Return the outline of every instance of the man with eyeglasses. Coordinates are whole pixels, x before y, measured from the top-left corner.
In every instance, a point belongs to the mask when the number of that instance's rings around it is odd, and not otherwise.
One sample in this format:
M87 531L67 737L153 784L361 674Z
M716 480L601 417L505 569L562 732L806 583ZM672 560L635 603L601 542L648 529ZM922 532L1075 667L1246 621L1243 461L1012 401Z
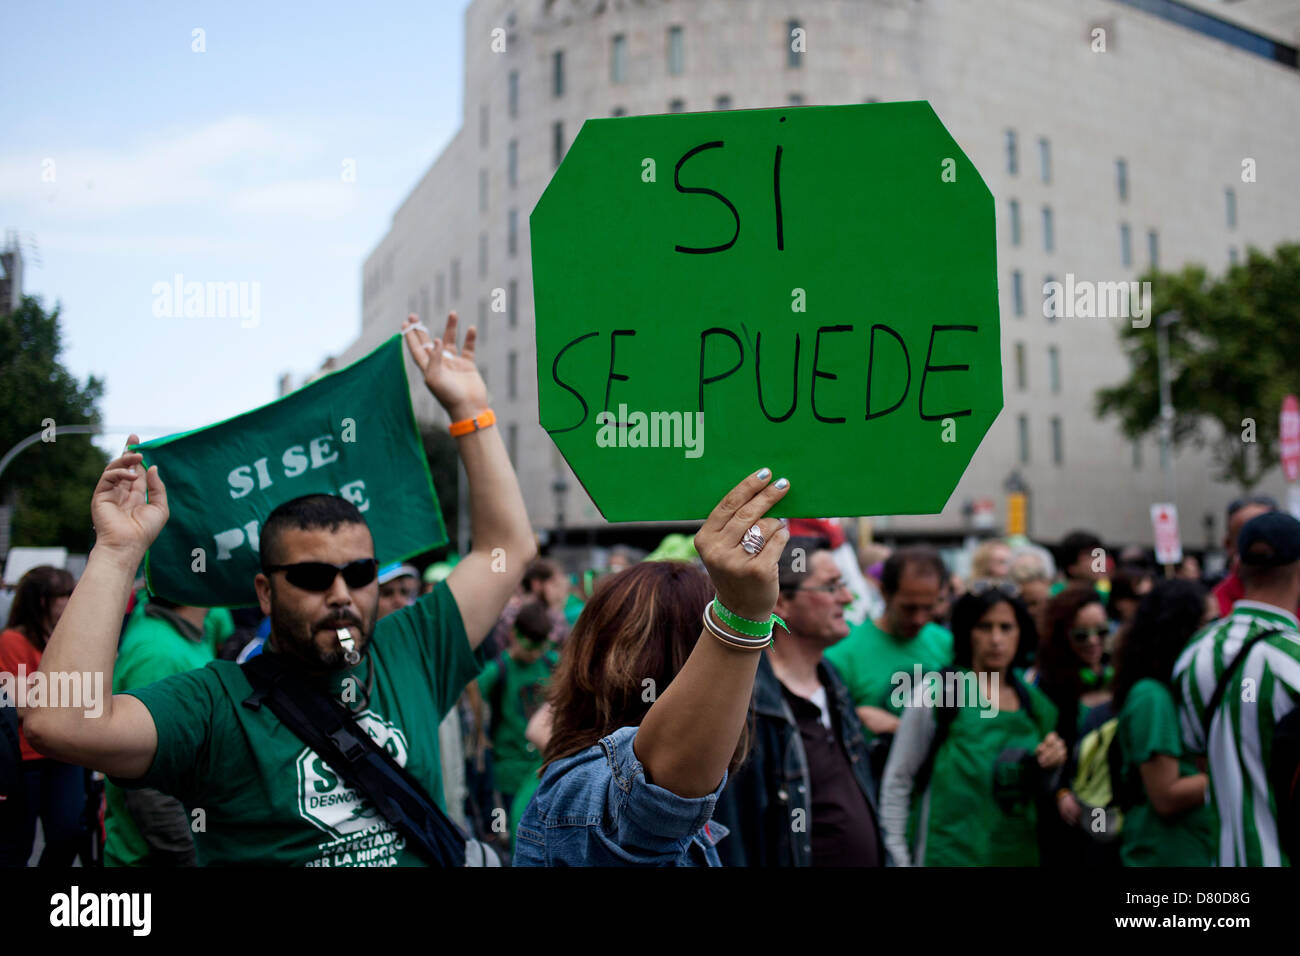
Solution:
M753 734L748 758L729 778L712 817L730 830L730 835L716 846L724 866L884 866L876 806L877 782L873 778L863 733L846 686L822 653L849 634L844 610L855 598L844 581L825 537L791 536L779 563L779 595L774 612L788 627L774 631L773 643L760 662L751 700Z
M536 550L518 483L487 402L486 389L474 363L475 330L471 327L459 352L453 313L440 340L433 340L412 315L403 326L404 337L429 389L450 416L471 491L472 549L444 582L412 605L377 621L379 589L373 541L363 516L352 503L331 495L309 495L274 508L260 533L261 567L254 581L261 609L272 618L266 653L352 710L353 719L414 778L433 801L442 803L438 724L483 665L477 651ZM243 706L253 691L244 671L232 662L219 661L107 700L98 718L74 708L35 708L24 713L30 739L41 752L106 772L123 786L150 787L179 798L192 815L200 863L302 866L421 865L422 859L395 827L265 707ZM168 518L167 490L155 466L142 473L140 453L124 453L108 465L90 501L97 539L78 587L47 646L41 670L112 675L120 621L136 568Z

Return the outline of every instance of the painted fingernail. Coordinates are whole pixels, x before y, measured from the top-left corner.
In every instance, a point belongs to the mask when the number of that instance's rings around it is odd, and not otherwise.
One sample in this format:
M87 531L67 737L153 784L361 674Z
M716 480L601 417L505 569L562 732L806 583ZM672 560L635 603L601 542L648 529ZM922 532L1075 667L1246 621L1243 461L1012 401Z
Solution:
M759 470L756 475L759 480L764 481L768 480L771 475L771 470L765 467Z
M133 465L127 468L129 474L133 476L136 474L136 470Z
M779 490L785 490L789 485L789 481L784 478L780 478L775 484L775 488Z

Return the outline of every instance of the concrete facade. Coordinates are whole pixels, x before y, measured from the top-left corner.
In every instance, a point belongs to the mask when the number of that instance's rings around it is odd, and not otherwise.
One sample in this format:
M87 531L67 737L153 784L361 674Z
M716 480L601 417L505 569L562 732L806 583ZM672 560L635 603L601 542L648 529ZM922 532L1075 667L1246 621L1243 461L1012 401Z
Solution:
M1045 280L1131 281L1149 266L1149 232L1162 269L1199 261L1218 274L1251 245L1267 251L1300 232L1300 72L1116 0L519 0L474 0L465 14L465 94L462 128L393 216L391 229L365 262L361 336L340 359L343 365L377 345L413 310L439 329L448 308L481 328L480 362L536 528L555 526L557 476L567 484L562 513L570 529L604 524L538 423L527 218L557 164L587 116L927 99L989 184L997 205L1005 406L941 516L883 519L881 530L959 533L971 528L962 506L989 497L1005 520L1004 482L1014 470L1030 488L1030 534L1050 541L1081 525L1114 542L1151 542L1149 505L1165 497L1157 443L1149 437L1135 450L1112 420L1095 419L1094 391L1127 377L1114 320L1043 317ZM1208 457L1186 450L1175 458L1184 543L1196 549L1222 533L1222 509L1237 489L1215 483ZM1300 31L1294 3L1199 1L1194 5L1294 44ZM414 408L420 421L446 424L427 391L417 383ZM791 65L790 20L806 30L807 52ZM681 73L671 73L672 27L681 27ZM1272 475L1259 490L1284 495L1282 477ZM1245 158L1255 159L1257 182L1241 181ZM1121 258L1121 228L1130 234L1131 264ZM1128 196L1118 193L1119 160L1124 162ZM1052 248L1045 240L1044 207L1051 209ZM1009 135L1014 133L1017 170L1009 171ZM1097 29L1105 30L1106 52L1093 51ZM562 90L556 88L556 52L562 52ZM1012 201L1019 206L1019 236L1014 235ZM1021 461L1022 419L1029 457Z

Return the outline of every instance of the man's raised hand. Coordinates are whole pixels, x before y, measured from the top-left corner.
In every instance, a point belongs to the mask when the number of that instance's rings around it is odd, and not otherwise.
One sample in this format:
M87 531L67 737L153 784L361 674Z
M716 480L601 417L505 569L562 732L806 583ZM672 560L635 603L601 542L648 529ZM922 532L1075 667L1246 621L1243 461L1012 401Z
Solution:
M142 468L143 454L127 451L109 463L100 478L92 495L91 510L96 536L95 548L116 552L138 563L161 530L169 516L166 491L155 464L146 471ZM127 441L128 446L139 442L138 436L132 434Z
M487 390L475 363L476 329L471 326L467 331L463 348L457 346L457 314L450 312L442 337L432 339L415 314L409 314L402 326L402 333L414 360L422 373L427 386L455 422L474 417L488 408Z

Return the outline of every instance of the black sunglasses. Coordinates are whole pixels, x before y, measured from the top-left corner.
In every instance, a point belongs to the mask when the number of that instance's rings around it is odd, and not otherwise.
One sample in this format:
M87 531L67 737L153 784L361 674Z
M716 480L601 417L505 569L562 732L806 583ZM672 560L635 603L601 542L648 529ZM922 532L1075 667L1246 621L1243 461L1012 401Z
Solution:
M290 584L307 591L322 592L330 589L340 571L348 588L362 588L376 580L378 565L376 558L366 558L352 561L341 566L323 562L304 562L293 564L268 566L265 570L267 574L283 570Z

